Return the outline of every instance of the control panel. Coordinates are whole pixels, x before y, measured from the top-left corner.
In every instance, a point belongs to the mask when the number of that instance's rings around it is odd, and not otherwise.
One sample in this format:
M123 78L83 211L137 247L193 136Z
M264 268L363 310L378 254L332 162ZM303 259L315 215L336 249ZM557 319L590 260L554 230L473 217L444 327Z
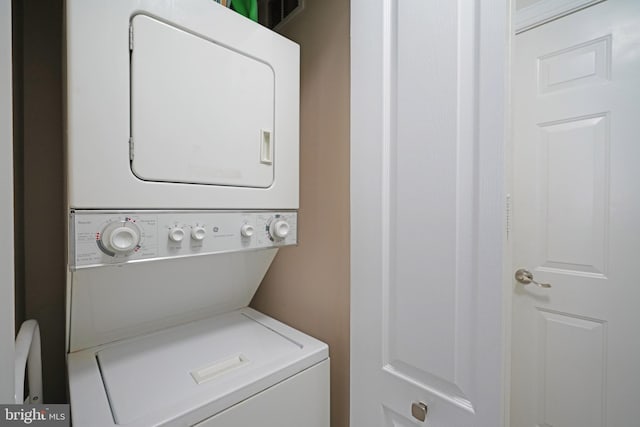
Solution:
M111 265L143 260L161 259L278 247L297 244L297 213L293 211L177 211L88 211L76 210L71 212L70 265L72 269L106 265Z

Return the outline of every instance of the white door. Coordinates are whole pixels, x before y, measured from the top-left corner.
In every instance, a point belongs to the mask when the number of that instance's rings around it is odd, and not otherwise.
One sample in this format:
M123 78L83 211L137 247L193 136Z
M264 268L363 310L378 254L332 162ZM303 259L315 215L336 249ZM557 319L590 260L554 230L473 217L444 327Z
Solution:
M0 403L14 403L14 279L13 234L13 189L12 100L11 69L12 65L11 44L12 37L11 28L11 0L0 0L0 216L1 220L0 225L0 268Z
M511 427L628 427L638 425L637 408L640 395L640 290L637 271L640 255L640 169L638 165L640 153L640 4L637 0L610 0L515 36L513 64L514 108L514 269L526 268L538 282L551 284L550 289L513 282L512 381Z
M351 236L351 426L501 427L502 423L503 312L502 257L504 102L507 26L507 1L430 2L421 0L352 0L351 33L352 37Z

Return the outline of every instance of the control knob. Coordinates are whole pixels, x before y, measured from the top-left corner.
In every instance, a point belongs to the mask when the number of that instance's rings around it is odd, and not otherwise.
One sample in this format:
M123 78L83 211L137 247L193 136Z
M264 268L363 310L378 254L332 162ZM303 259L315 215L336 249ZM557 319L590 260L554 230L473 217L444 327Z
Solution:
M241 228L241 235L244 237L248 237L246 238L253 236L255 230L253 225L249 224L243 224Z
M202 241L206 236L206 229L202 226L193 226L191 230L191 238L196 241Z
M169 230L169 232L168 236L171 241L178 243L182 241L185 235L185 234L184 230L180 227L174 227Z
M276 241L285 239L289 233L290 226L286 220L278 219L271 222L269 226L269 234L273 240L277 240Z
M131 222L127 221L123 221L121 222L115 222L108 225L102 230L100 237L100 244L102 250L110 255L121 254L125 254L132 251L137 248L141 240L141 234L139 228Z

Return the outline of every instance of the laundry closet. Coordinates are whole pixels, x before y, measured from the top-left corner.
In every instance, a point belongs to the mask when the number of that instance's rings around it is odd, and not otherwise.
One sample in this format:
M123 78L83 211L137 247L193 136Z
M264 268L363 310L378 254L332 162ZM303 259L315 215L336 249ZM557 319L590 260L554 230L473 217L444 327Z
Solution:
M209 0L184 3L80 1L66 3L67 180L69 213L67 296L67 361L72 418L75 425L192 425L221 426L259 423L268 426L329 426L329 367L327 345L247 307L279 247L297 244L299 129L299 49L296 44Z
M278 134L280 130L277 125L274 126L272 122L271 126L260 124L258 124L259 128L255 136L258 158L257 166L254 171L248 172L243 171L246 180L238 185L237 188L241 189L241 194L246 194L254 188L282 188L286 187L288 181L282 177L285 176L277 172L278 162L284 162L286 159L286 153L278 155L279 144L286 139L285 135L287 131L285 130ZM143 251L144 244L136 250L135 248L138 244L133 245L134 248L132 254L128 254L127 248L140 237L146 242L150 242L153 238L147 226L150 223L148 218L144 218L140 216L140 211L148 212L149 210L160 211L171 210L171 207L167 204L160 203L154 208L143 208L141 203L137 205L138 207L133 209L137 212L135 216L132 211L130 215L126 215L121 219L124 219L123 227L118 227L118 221L115 221L116 225L111 225L107 231L106 229L106 234L100 244L103 245L103 248L98 247L95 238L93 244L99 251L98 253L99 257L105 256L109 259L115 259L137 257L146 257L151 252L147 251L148 247ZM94 334L99 334L107 340L110 340L117 336L122 330L122 323L128 321L123 317L118 316L123 313L131 307L137 306L136 316L139 316L135 320L146 325L144 327L137 325L134 329L139 332L131 332L131 334L135 334L144 330L151 332L152 326L149 330L149 319L144 319L145 315L161 317L158 313L153 313L151 307L144 315L145 307L149 302L148 298L143 303L141 300L133 301L137 298L131 298L132 295L136 295L136 292L130 292L127 297L122 297L126 294L125 286L124 282L122 287L120 290L114 289L117 293L125 292L125 294L114 294L113 298L118 300L118 303L114 305L119 312L111 318L110 322L116 322L105 327L106 324L98 325L99 321L95 323L96 319L94 319L90 322L84 322L78 321L79 329L77 329L79 335L70 334L69 339L70 342L77 342L78 346L93 345L87 341L83 343L84 338L81 338L83 334L86 336L94 336ZM133 163L135 163L130 169L130 171L141 176L137 179L146 182L144 183L161 184L166 184L168 180L166 176L158 175L153 175L159 170L160 174L165 173L169 170L173 177L178 177L174 179L178 184L191 185L190 183L182 181L190 181L192 177L180 177L181 172L174 170L170 170L171 161L174 160L174 166L179 163L184 165L184 162L177 159L176 156L184 154L186 159L190 158L192 162L197 161L205 156L193 156L189 157L189 153L171 153L165 157L166 162L162 166L157 168L157 171L153 170L155 166L151 165L151 169L148 168L149 165L144 165L145 159L148 158L145 154L146 149L144 140L145 138L144 134L149 131L144 129L144 125L136 127L138 128L133 132L137 134L132 136L133 144L130 144L128 136L125 146L127 146L127 151L130 150L131 145L133 145ZM269 313L269 304L273 313L274 306L276 309L275 311L278 318L284 320L291 324L296 324L296 317L292 320L291 318L287 319L286 311L287 307L292 307L292 302L297 300L303 303L299 306L304 310L305 304L309 304L309 301L304 301L304 297L300 298L293 293L288 293L276 290L276 286L283 286L281 285L274 285L272 284L270 289L263 290L262 295L262 309ZM284 251L279 258L290 256L302 248L299 247L291 246L286 247L283 245L290 245L286 238L290 239L294 238L298 239L298 245L306 245L307 249L307 253L306 257L308 257L308 251L313 245L309 238L314 235L308 233L301 239L296 235L299 228L296 228L295 218L290 218L286 216L291 214L291 209L287 208L293 204L287 205L288 202L283 202L274 214L279 215L282 220L286 220L287 224L284 228L280 227L281 232L285 232L288 236L284 238L282 242L277 242L278 248ZM122 190L122 185L109 179L102 179L105 175L98 172L98 165L103 165L108 163L108 157L112 154L107 151L101 154L87 158L86 171L91 171L91 178L88 180L93 180L93 184L100 186L107 185L99 189L90 190L86 193L90 197L84 200L88 200L96 195L96 194L101 193L104 195L110 192L117 192ZM207 222L209 222L208 218L193 219L187 215L186 217L175 219L172 225L188 225L180 231L167 229L167 236L170 231L173 231L173 236L179 239L182 237L180 248L183 250L191 250L199 245L191 243L199 241L193 237L193 234L200 236L197 226L200 225L199 222L205 223L205 227L209 225ZM109 213L106 217L99 217L103 214L96 212L100 210L117 211L121 211L121 208L109 208L107 209L99 207L100 203L96 203L92 207L76 209L75 214L81 215L88 214L91 221L95 220L99 222L98 227L104 229L103 225L108 225L112 223L114 218L108 217ZM199 183L195 185L208 186L229 187L228 183L218 181L228 179L234 179L230 176L234 175L228 171L219 171L210 174L201 179L204 181L208 180L213 182L209 182ZM50 375L54 375L58 372L60 372L60 368L56 366L56 369L46 369L55 365L52 364L56 357L49 357L52 353L50 344L52 342L46 338L47 342L43 344L50 347L44 349L45 363L45 383L51 385L55 384L55 381L47 381L47 377ZM236 268L243 271L245 275L252 275L253 279L262 275L267 269L268 261L260 261L255 268L244 269L239 266L239 262L234 265L226 264L230 268ZM255 67L258 71L252 70L251 73L259 75L263 70L265 74L271 73L272 87L275 80L273 76L273 71L269 69L269 66L265 66L264 61L255 60L254 58L244 57L240 60L245 60L250 64L249 67ZM146 16L143 18L149 18L151 21L141 24L142 29L139 35L137 28L139 22L133 22L134 32L135 32L134 37L142 48L139 52L144 53L144 43L145 31L144 24L151 22L150 28L151 27L158 23L153 21L157 16ZM213 225L206 228L206 235L202 241L202 247L205 249L200 249L199 257L204 259L210 256L201 254L208 250L206 245L220 242L220 238L216 237L214 241L213 230ZM94 263L94 260L83 266L79 265L75 266L76 272L72 273L77 276L78 280L82 281L81 277L90 276L89 272L93 269L98 271L104 267L98 267ZM317 315L310 317L310 320L303 320L302 325L305 331L307 331L314 335L313 330L314 327L325 328L322 317L319 319ZM34 297L35 291L40 291L39 284L30 284L30 294L27 305L32 307L28 309L31 316L35 313L37 317L37 304L38 296ZM263 233L261 237L256 234L257 227L257 223L252 224L254 235L252 239L242 238L240 240L241 247L246 241L255 242L256 245L260 245L259 238L266 238L264 233L269 233L266 229L267 223L265 222L259 232ZM310 283L302 283L301 280L299 286L302 292L305 290L310 295L327 294L334 285L333 284L323 285L323 289L309 291ZM102 97L97 97L102 101L95 106L99 111L95 111L101 115L105 110L104 102L111 98L116 97L117 90L110 94L109 91L105 90ZM326 313L322 315L326 318L336 317L326 309L327 303L324 301L310 301L314 305L313 309L317 310L321 313ZM75 308L71 303L69 313L69 319L75 318L77 320L82 319L82 316L87 315L87 313L82 313L84 309L80 308ZM244 290L243 289L241 298L242 302L235 301L234 304L246 305L251 299L251 295L255 288L254 289ZM143 267L145 263L151 265L157 261L149 261L148 258L146 260L142 259L134 260L130 263L131 265L136 264L135 270L144 270L148 267ZM168 327L167 325L174 321L182 324L184 322L191 322L191 320L185 318L179 319L180 315L175 313L169 313L173 320L168 320L166 324L162 324L161 329ZM105 74L112 73L109 77L109 79L123 76L118 72L113 73L114 67L115 64L109 63L105 67ZM178 306L187 304L183 299L182 303L179 299L173 298L174 299L165 305L170 306L177 311L179 311ZM262 257L256 254L261 252L260 250L256 251L255 248L248 248L247 255L238 258L260 258ZM107 310L106 305L98 305L97 310L92 312L94 314L98 317L105 314L108 314L110 310ZM47 321L47 315L42 315L41 318L43 319L41 323L45 329L51 330L57 324ZM244 208L238 203L235 204L240 208L224 208L225 212L230 214L235 213L236 210L251 209L246 204ZM40 231L42 237L51 241L47 236L46 232L53 233L54 230L50 222L47 222L47 230ZM144 58L140 58L140 62L135 55L135 45L131 55L132 55L132 60L136 61L142 67L147 65ZM280 304L273 304L269 301L273 296L279 294L283 296L282 303ZM218 90L227 90L228 88L222 83L225 79L211 79L212 82L219 84ZM121 251L124 250L125 254L119 253L113 257L103 251L102 249L113 252L117 245ZM182 286L184 286L184 278L173 272L172 280L174 280ZM85 221L84 219L80 219L76 216L73 219L69 217L70 220L69 225L73 225L75 227L76 222L74 221L77 219L77 225L82 226L87 225L79 223ZM132 81L137 79L135 76L136 71L134 69L133 73L127 69L125 75L128 74L127 81L130 77ZM83 291L76 295L76 301L80 301L83 298L89 298L96 297L96 295L88 295L80 296ZM201 203L199 208L197 206L199 203L194 206L187 209L193 211L200 211L204 209ZM271 141L271 147L276 151L271 153L272 159L272 163L269 166L269 144ZM269 255L265 259L272 258L274 250L270 249L266 249L264 252ZM107 267L107 270L111 268L114 272L118 271L119 272L126 270L121 267ZM50 294L54 294L56 287L48 286L50 287L44 290ZM206 308L198 312L200 313L194 317L206 317L204 313L208 310ZM264 99L265 97L259 93L253 93L254 99ZM226 165L233 164L234 160L227 157L223 163ZM316 213L309 211L308 210L306 219L312 219ZM259 102L252 102L248 103L251 107L260 108ZM54 305L53 298L49 298L49 306L53 309L59 305ZM265 205L259 206L256 204L258 210L263 211L269 210ZM32 227L38 227L43 218L39 218L40 221L37 222L29 220L29 222L36 225ZM36 265L33 258L29 257L27 262L31 266ZM232 255L226 254L221 257L227 260L235 257ZM241 128L246 131L250 127L255 126L242 122L246 125ZM73 181L71 178L69 186L71 187L76 185L72 182L81 182L85 180L79 180ZM276 273L283 270L278 265L278 259L276 259ZM221 118L219 123L223 125L228 124L228 120ZM94 289L87 293L96 293L96 290L100 288L99 285L95 285ZM321 276L307 280L310 282L321 280ZM248 178L246 178L257 170L258 179L255 181L255 174ZM55 158L49 157L49 164L53 166ZM34 141L34 135L30 131L28 137L32 141ZM30 218L35 220L36 216L32 211L30 211ZM92 47L99 57L99 49L97 46ZM277 310L281 307L285 309L285 313L278 313ZM46 144L41 144L41 149L49 150ZM70 190L68 194L70 200L74 197L70 194L76 190ZM221 251L221 249L217 247L211 249L212 252ZM159 68L158 63L151 63L151 67ZM119 126L113 126L112 131L115 133L119 133L116 129ZM179 246L177 242L171 241L174 248ZM72 56L71 52L67 50L68 60ZM145 192L142 192L144 198L151 195ZM251 286L256 286L259 284L259 280L254 280L255 283ZM38 268L29 270L39 274ZM274 101L268 99L263 103L267 104ZM138 108L133 105L137 101L133 101L132 106L132 110ZM212 106L203 105L202 108L204 110ZM239 120L245 120L240 112L239 116ZM66 71L71 74L73 73L68 66ZM124 111L119 110L114 114L119 115ZM57 283L52 276L50 283ZM166 124L164 120L156 120L162 124ZM161 113L172 114L164 109ZM143 81L144 84L151 84L154 82ZM96 283L103 279L98 280L91 280L92 283ZM224 229L224 223L223 226L218 226L219 231L220 230ZM305 322L315 325L310 328ZM69 168L72 170L71 161L68 162ZM178 255L176 258L182 257L182 259L187 258L182 255ZM111 127L116 121L112 121L108 126ZM46 183L51 186L55 185L51 179L51 183ZM193 263L196 264L200 263L204 264L203 260ZM30 189L33 189L33 183L29 183ZM268 221L270 217L265 216L264 221ZM251 227L244 232L251 233ZM130 158L127 158L126 163L132 162ZM320 214L326 216L326 213L321 210ZM318 263L322 266L323 262L321 258ZM271 185L270 181L276 181L275 185ZM103 191L107 187L111 187L111 190ZM236 276L232 280L241 281ZM267 277L267 282L271 281L273 284L273 280ZM317 136L321 137L323 133L316 133ZM298 323L302 316L297 315ZM70 102L68 105L69 109L73 108ZM162 33L162 29L166 29L160 25L161 30L158 32ZM149 293L146 297L153 296L153 293ZM27 103L33 102L31 99L27 99ZM217 260L217 254L211 257ZM167 267L167 270L175 271L173 270L175 269ZM52 254L52 259L55 259L56 254ZM43 331L43 334L48 336L47 331ZM241 18L249 23L245 18L238 16L238 18ZM106 303L107 301L102 298L101 302ZM140 144L135 143L137 138L140 142ZM121 330L117 333L114 333L113 330ZM145 106L141 106L141 110L145 110ZM52 119L49 114L46 119ZM92 204L87 202L86 206L90 206ZM321 222L316 221L316 224L321 225ZM49 396L54 396L54 393L49 393ZM269 171L260 175L264 170ZM248 225L243 222L240 226ZM105 183L111 180L111 184L107 184ZM114 324L121 321L121 325ZM44 126L42 127L46 128L46 123L43 122ZM270 244L275 243L271 240L269 240ZM345 286L345 290L348 295L348 290ZM172 296L176 295L181 296L180 292ZM127 221L126 217L131 219L131 221ZM29 250L33 251L37 248L32 248ZM217 112L216 117L219 117L219 112ZM298 157L297 152L293 157ZM152 32L158 28L152 28ZM81 111L81 114L85 114L85 111ZM34 194L30 190L28 194ZM289 282L293 284L293 282L290 278ZM29 279L29 283L33 283L33 281ZM255 273L254 270L261 270ZM41 98L46 100L46 96ZM85 191L80 188L80 192ZM254 221L259 221L256 217ZM30 242L26 244L30 247ZM326 263L324 262L325 266L322 268L326 268ZM42 269L43 273L47 269ZM349 301L345 299L347 305ZM203 307L198 307L199 311ZM93 328L93 332L88 331ZM273 86L270 90L274 91ZM215 303L220 304L219 300ZM131 54L128 51L127 56ZM196 72L199 70L190 70ZM261 202L258 203L263 203L266 198ZM82 261L80 264L84 263L86 261ZM178 198L183 196L177 195ZM242 221L246 220L245 216ZM180 28L180 30L184 30L184 28ZM29 155L33 155L32 151ZM137 214L138 218L134 218ZM110 249L106 247L110 245ZM279 265L283 265L282 261ZM69 320L69 322L73 322L73 320ZM342 328L344 330L344 322ZM125 335L129 335L129 333L125 333ZM72 336L78 337L74 339ZM130 337L122 339L130 339ZM224 357L220 359L226 360ZM63 389L61 393L65 393ZM265 120L270 120L270 117ZM141 199L138 199L138 204ZM286 258L283 262L286 263ZM158 35L155 33L154 37ZM71 153L69 157L73 156ZM141 163L137 164L139 160ZM31 167L29 164L27 168ZM194 170L198 168L195 166ZM207 199L205 196L203 200ZM291 190L290 187L287 191ZM84 332L81 331L85 328ZM72 120L69 114L69 118ZM298 132L296 129L296 135ZM226 206L232 206L230 204ZM283 283L281 280L279 283ZM140 298L143 300L146 298ZM56 401L60 401L58 398ZM185 35L181 33L180 35ZM120 40L117 36L116 38ZM197 42L201 40L196 40ZM224 50L222 55L224 55ZM294 79L289 79L293 81ZM200 170L202 173L202 168ZM110 272L107 276L111 274ZM221 307L220 309L224 311ZM104 279L108 280L112 279Z

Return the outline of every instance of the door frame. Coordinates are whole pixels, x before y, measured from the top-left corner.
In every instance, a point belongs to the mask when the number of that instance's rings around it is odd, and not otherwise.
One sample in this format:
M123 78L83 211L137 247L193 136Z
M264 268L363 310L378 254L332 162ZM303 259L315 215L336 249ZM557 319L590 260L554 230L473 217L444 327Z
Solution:
M480 307L502 307L499 313L491 313L478 328L484 335L477 340L482 356L479 365L491 367L480 373L479 382L495 385L496 393L488 392L478 404L477 421L479 427L488 427L507 426L509 422L509 384L511 288L509 254L506 233L505 197L508 187L509 165L507 159L510 127L509 104L511 25L511 0L492 0L485 2L476 2L478 31L477 56L474 63L476 80L474 137L479 148L474 155L476 178L475 197L476 265L477 281L483 290L477 296ZM384 46L378 46L371 41L388 40L383 8L389 9L393 0L380 0L372 3L366 0L351 0L351 229L351 331L362 330L361 323L354 312L374 309L376 305L359 298L371 291L370 260L365 259L353 242L365 241L371 232L375 232L380 222L379 187L385 176L384 162L386 138L384 124L376 123L385 108L387 92L385 77L391 61ZM353 379L354 368L370 362L351 359L351 422L354 427L362 414L357 414L354 403L362 393ZM352 355L359 342L352 332L351 339ZM433 39L434 50L439 42Z
M0 216L3 220L0 226L0 287L0 403L14 403L14 351L15 330L14 267L14 248L13 175L12 78L12 23L11 0L0 0Z

